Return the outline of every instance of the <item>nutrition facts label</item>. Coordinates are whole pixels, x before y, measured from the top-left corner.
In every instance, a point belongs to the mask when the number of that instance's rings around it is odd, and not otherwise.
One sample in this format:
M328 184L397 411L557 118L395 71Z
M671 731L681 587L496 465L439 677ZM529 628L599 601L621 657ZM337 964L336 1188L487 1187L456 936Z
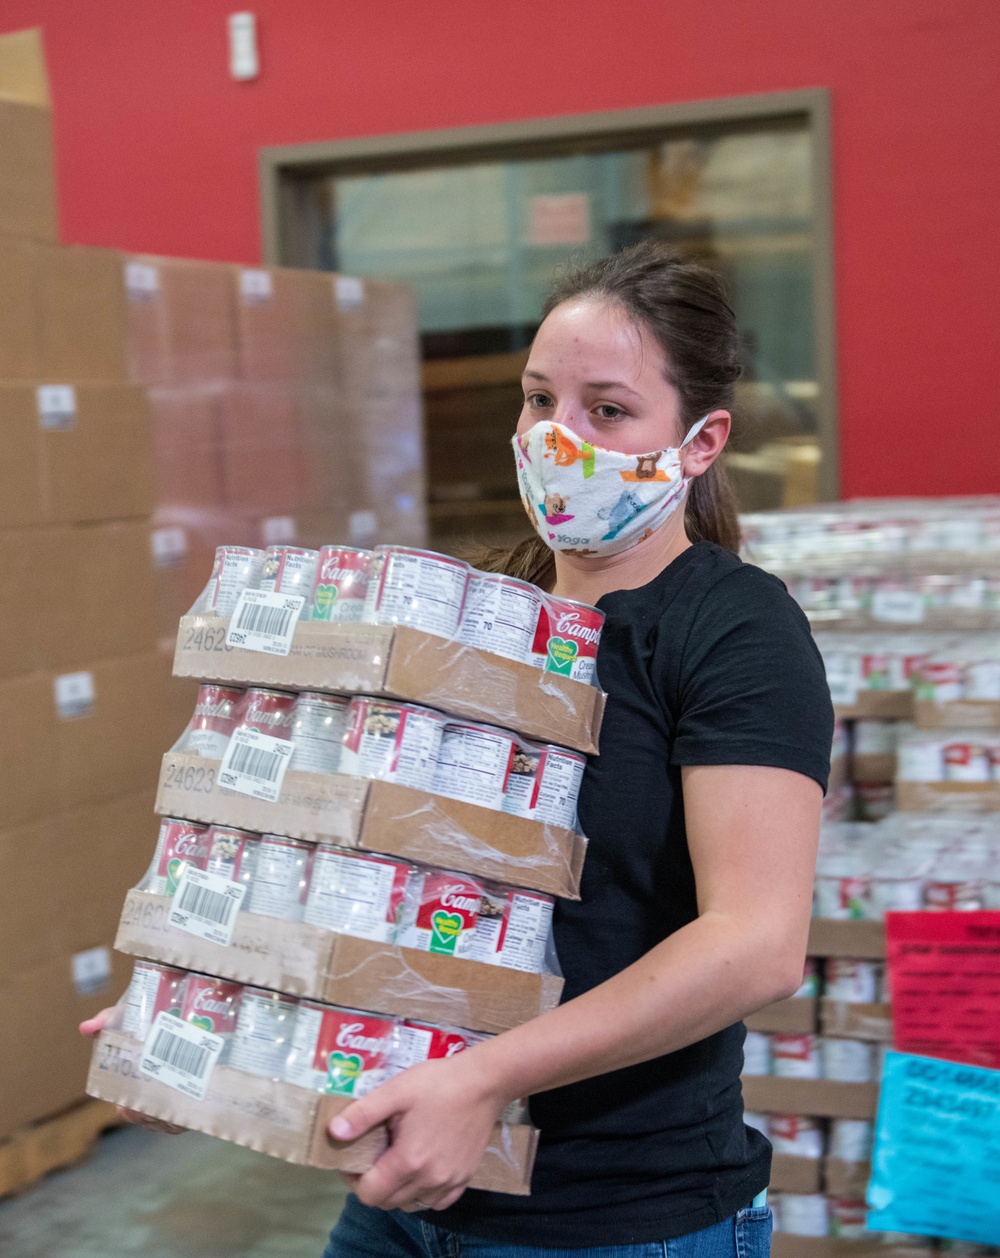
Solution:
M289 1050L289 1035L297 1007L292 1003L245 991L242 996L239 1020L231 1045L229 1064L237 1069L264 1077L280 1079L284 1072L285 1060Z
M537 624L541 599L536 591L508 582L484 578L474 579L470 582L467 604L462 616L461 637L468 644L517 661L528 661Z
M574 825L577 799L584 768L582 760L561 754L545 751L542 756L539 768L538 796L534 813L536 819L555 825L570 828Z
M541 972L544 968L546 947L552 920L553 906L549 901L522 893L511 893L504 916L480 916L468 955L470 959L534 973Z
M266 839L262 841L250 895L249 910L254 913L292 921L302 921L304 906L303 889L307 883L310 849L286 843L271 842Z
M305 917L305 922L358 937L388 943L394 938L393 890L398 875L405 872L392 863L349 856L319 849L315 859Z
M502 807L513 750L513 741L509 735L470 725L453 724L445 729L437 759L433 788L436 793L497 809Z
M385 558L383 578L370 586L375 622L386 624L407 624L428 633L451 638L456 632L465 596L468 570L458 564L428 556L403 552L394 552Z

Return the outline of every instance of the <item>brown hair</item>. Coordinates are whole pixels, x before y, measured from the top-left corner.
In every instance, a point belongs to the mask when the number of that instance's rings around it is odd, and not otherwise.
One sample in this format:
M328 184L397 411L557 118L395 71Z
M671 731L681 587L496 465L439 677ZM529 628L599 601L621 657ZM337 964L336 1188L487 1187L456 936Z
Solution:
M735 382L741 373L738 329L721 278L713 271L659 242L647 241L572 270L556 280L543 307L543 318L566 301L595 296L619 305L631 319L651 332L665 353L669 381L678 391L684 432L711 410L732 408ZM685 528L692 541L708 540L736 553L740 547L740 536L735 496L723 465L717 459L702 475L692 480L685 507ZM490 548L472 558L478 567L550 586L554 576L553 552L536 535L510 549Z

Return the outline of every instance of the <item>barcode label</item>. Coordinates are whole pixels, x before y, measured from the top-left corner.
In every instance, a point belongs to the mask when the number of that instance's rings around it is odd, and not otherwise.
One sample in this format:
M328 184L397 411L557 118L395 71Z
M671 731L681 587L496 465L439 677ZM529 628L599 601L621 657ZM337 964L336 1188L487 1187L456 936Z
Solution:
M226 639L227 645L260 652L285 656L289 654L295 627L305 602L304 596L249 589L242 592L231 617Z
M60 720L92 715L95 702L95 688L93 675L89 670L75 673L57 675L53 681L56 712Z
M876 589L872 601L871 612L873 619L892 623L909 624L922 623L925 613L924 597L919 592L910 590L894 590Z
M198 1100L203 1100L206 1094L209 1080L224 1046L224 1038L187 1022L168 1012L161 1012L157 1016L145 1041L138 1072Z
M218 781L220 785L267 802L277 802L280 796L283 781L293 750L291 741L271 737L249 727L241 726L235 730L229 742L219 770Z
M241 295L245 304L255 304L270 298L273 293L273 286L271 274L267 270L259 269L243 269L240 274L240 285Z
M338 309L342 311L352 311L360 308L364 303L364 286L361 278L339 275L334 277L334 294Z
M77 410L75 388L69 385L41 385L36 389L37 408L40 427L48 429L68 429L75 427Z
M137 300L149 299L157 294L159 289L159 272L155 266L134 262L130 262L125 264L125 280L126 292L130 299Z
M247 889L245 885L233 882L223 875L206 873L186 863L173 899L168 919L172 926L210 942L226 947L231 943L236 920Z

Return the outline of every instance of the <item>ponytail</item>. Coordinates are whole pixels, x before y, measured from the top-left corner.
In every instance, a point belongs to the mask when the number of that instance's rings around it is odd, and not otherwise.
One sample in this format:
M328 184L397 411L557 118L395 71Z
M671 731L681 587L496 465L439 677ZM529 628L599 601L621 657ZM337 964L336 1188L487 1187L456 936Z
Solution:
M735 493L725 466L717 459L703 474L691 480L685 507L685 529L692 542L706 540L735 553L739 553L741 538Z

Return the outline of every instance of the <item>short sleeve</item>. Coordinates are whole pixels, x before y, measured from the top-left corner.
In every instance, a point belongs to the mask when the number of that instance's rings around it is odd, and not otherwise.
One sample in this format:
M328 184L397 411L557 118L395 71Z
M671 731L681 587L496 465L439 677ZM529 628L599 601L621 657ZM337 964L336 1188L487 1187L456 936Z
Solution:
M695 614L674 679L677 691L670 704L676 721L670 762L675 765L740 764L786 768L813 778L827 790L834 717L823 664L805 616L779 580L750 565L742 565L711 586Z

